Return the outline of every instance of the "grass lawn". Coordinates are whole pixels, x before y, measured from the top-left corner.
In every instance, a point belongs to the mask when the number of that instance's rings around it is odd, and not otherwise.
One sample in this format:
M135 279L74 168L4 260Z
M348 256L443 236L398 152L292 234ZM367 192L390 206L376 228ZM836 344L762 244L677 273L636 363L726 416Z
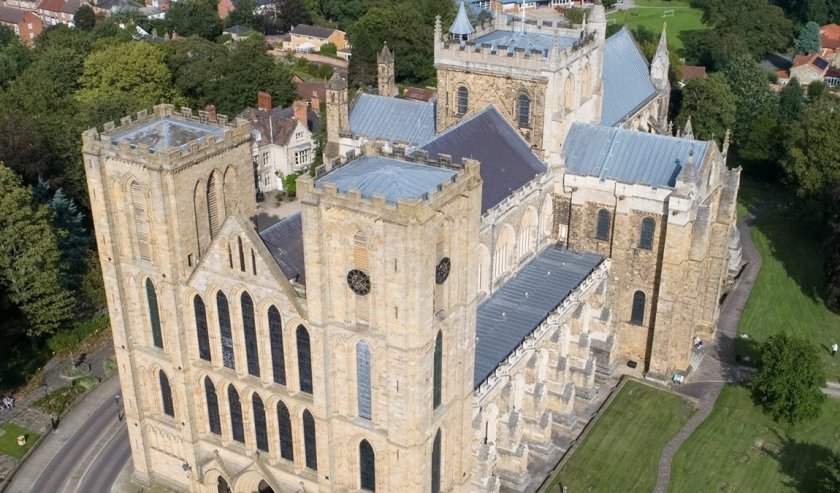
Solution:
M22 457L26 452L30 448L37 442L39 435L25 428L9 423L0 426L5 432L0 439L0 452L16 458ZM17 442L17 438L20 434L26 436L26 444L20 447Z
M736 339L736 350L739 354L749 355L754 362L756 344L775 332L782 331L807 339L819 348L829 379L836 381L840 378L840 357L832 358L828 349L835 342L840 343L840 316L829 311L821 301L824 284L824 255L819 235L799 220L787 195L781 188L765 186L744 180L741 192L742 210L759 208L757 221L751 229L751 236L764 261L739 325L739 334L748 333L750 340Z
M724 388L712 413L678 450L673 462L669 490L676 493L736 492L740 493L799 492L823 491L817 488L819 480L822 476L816 465L829 455L840 439L840 427L837 422L840 411L840 401L833 399L827 400L820 418L793 427L777 424L752 403L750 392L747 388L733 385Z
M652 491L656 482L659 458L662 450L670 439L677 434L695 411L694 404L675 395L634 381L628 381L589 432L571 458L553 481L554 485L560 482L572 492L581 492Z
M690 7L688 0L635 0L636 7L624 10L615 10L607 15L608 23L614 23L625 24L629 29L642 24L656 33L660 33L664 22L667 22L667 33L669 48L679 53L682 49L683 45L679 35L684 31L701 30L706 28L702 21L702 11ZM663 17L663 12L674 10L674 16Z

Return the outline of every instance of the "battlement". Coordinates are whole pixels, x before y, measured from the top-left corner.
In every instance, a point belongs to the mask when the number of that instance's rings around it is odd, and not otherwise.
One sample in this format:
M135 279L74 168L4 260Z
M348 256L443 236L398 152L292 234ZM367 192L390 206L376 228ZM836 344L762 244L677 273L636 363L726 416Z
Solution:
M181 108L180 112L176 112L173 105L161 104L155 106L151 113L146 110L139 111L135 118L128 116L122 118L117 126L114 121L106 123L100 133L95 127L82 133L83 151L98 153L155 166L176 168L206 156L234 146L250 139L251 124L245 120L237 118L231 123L225 115L213 115L205 111L199 111L196 117L190 108Z

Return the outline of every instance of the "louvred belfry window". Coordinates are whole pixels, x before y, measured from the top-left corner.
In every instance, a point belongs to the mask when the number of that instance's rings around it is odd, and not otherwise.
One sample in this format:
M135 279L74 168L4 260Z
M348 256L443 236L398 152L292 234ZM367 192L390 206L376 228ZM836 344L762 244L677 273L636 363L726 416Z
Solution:
M146 202L144 194L138 183L134 182L131 185L131 192L135 229L135 234L138 250L139 257L144 260L151 260L151 254L149 224L148 220Z

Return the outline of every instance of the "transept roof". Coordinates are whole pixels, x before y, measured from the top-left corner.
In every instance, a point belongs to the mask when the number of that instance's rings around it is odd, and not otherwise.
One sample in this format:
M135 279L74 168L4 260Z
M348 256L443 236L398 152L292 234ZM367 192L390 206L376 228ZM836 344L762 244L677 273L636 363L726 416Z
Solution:
M650 79L649 67L647 61L637 46L630 33L625 27L606 40L604 49L603 72L603 88L602 125L610 127L619 125L627 118L636 112L646 103L656 96L656 89Z

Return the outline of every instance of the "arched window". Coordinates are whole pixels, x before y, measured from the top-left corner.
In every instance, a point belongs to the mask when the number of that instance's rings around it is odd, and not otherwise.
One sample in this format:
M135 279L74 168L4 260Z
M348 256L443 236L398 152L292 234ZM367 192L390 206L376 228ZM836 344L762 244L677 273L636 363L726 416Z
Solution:
M605 209L600 209L598 213L596 231L596 239L605 241L609 240L610 232L610 228L611 216L610 212Z
M204 383L205 389L205 394L208 416L208 421L210 432L217 435L221 435L221 428L218 398L215 387L212 381L209 377L205 377Z
M645 310L646 296L644 292L640 291L636 291L633 296L632 309L630 321L632 323L642 325L644 320Z
M200 295L195 295L194 300L194 310L196 327L199 353L199 357L204 360L211 361L211 355L208 328L205 305Z
M313 470L317 470L316 430L314 418L308 410L304 410L302 419L303 423L304 447L306 467Z
M207 187L207 195L208 217L211 236L215 236L217 234L221 224L221 215L219 211L220 202L218 196L218 185L216 179L215 172L209 176Z
M223 365L228 368L235 369L235 359L233 345L232 333L228 302L226 297L222 291L219 291L216 298L218 319L220 335Z
M164 414L173 417L175 414L171 388L169 380L167 376L163 370L159 370L159 375L162 406Z
M259 359L253 300L247 292L243 292L241 296L241 304L244 332L246 355L248 370L249 375L260 377Z
M312 394L313 390L313 383L311 363L310 341L308 332L303 325L299 325L296 331L296 336L298 359L298 363L300 390L306 393Z
M436 409L440 406L442 398L441 388L442 382L442 332L439 331L436 338L434 351L433 374L433 409Z
M264 405L262 400L258 394L254 393L252 397L252 407L254 423L255 439L257 448L262 451L267 452L269 449L267 433L266 418Z
M591 72L590 65L587 63L584 68L582 73L581 86L581 97L588 97L591 93L591 87L590 89L591 81Z
M228 396L230 416L232 435L233 439L241 443L245 443L244 429L241 404L238 392L234 386L231 383L228 387Z
M130 187L135 227L135 238L137 242L139 257L144 260L151 260L150 234L145 195L137 182L132 182Z
M217 480L218 487L217 489L218 493L231 493L231 489L228 483L222 476L218 476L218 482Z
M654 218L646 217L642 219L640 231L639 247L643 249L651 250L653 245L653 240L655 229L655 223Z
M164 347L162 336L161 324L157 297L155 287L150 278L147 278L145 283L146 289L148 309L153 341L154 346L163 349Z
M574 102L575 82L574 77L570 74L566 80L564 96L564 104L565 108L570 110L574 108Z
M469 90L464 86L460 86L457 91L457 109L458 115L463 115L467 112L468 108L469 96Z
M525 94L520 94L517 99L516 104L518 125L521 127L528 127L530 124L530 113L531 101L529 97Z
M280 452L281 458L291 461L294 461L293 441L290 414L285 404L280 400L277 405L278 433L279 431Z
M371 392L371 371L370 350L366 342L360 340L356 346L357 382L358 415L363 418L370 419L372 415Z
M436 434L433 444L431 467L431 493L440 493L441 487L441 430L439 429Z
M285 361L283 339L281 320L279 312L272 304L268 311L268 321L269 333L272 361L273 376L274 382L286 386Z
M360 489L368 491L376 491L375 470L375 454L373 449L367 440L361 440L359 447L360 471Z

